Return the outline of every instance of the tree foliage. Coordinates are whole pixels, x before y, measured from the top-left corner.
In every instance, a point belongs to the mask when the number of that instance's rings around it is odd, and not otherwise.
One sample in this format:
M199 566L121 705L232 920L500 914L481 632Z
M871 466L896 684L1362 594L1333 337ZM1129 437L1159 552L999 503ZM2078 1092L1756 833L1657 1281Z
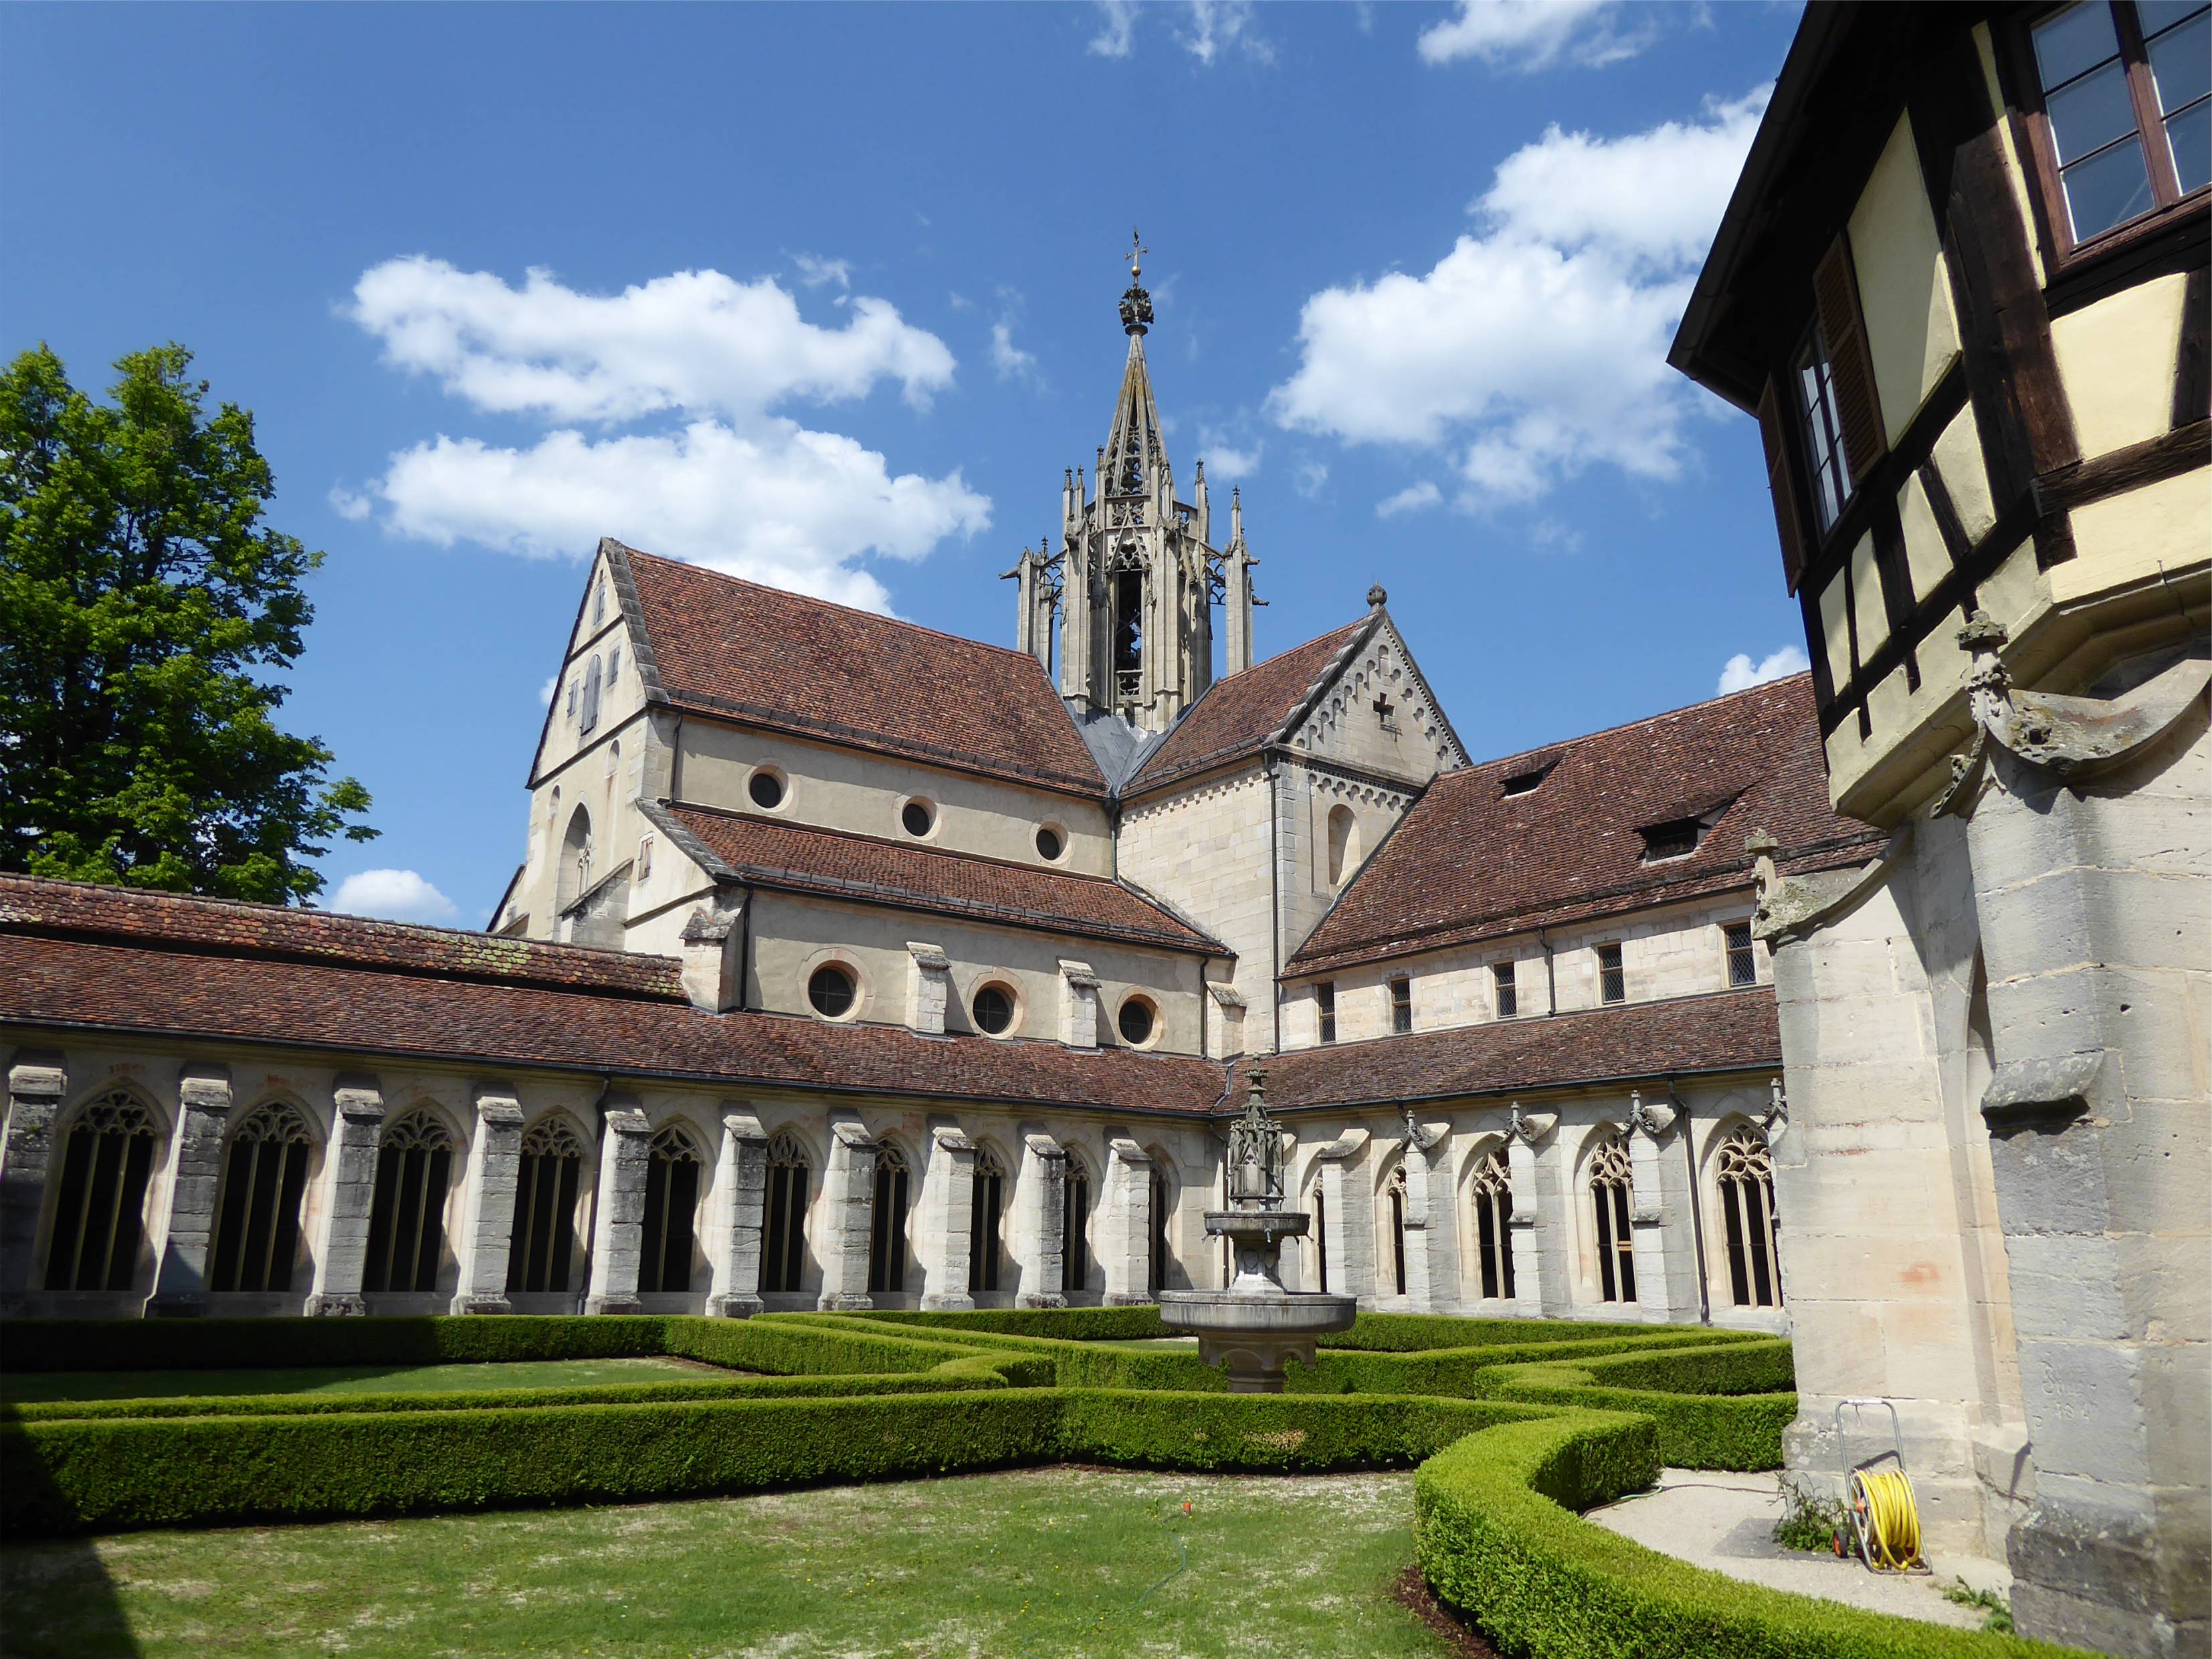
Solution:
M368 794L353 778L327 779L331 752L316 739L283 732L270 718L288 693L276 678L298 657L313 611L300 584L323 556L261 522L274 487L248 412L226 401L207 413L207 384L187 379L191 354L175 343L125 356L107 405L72 387L61 361L44 345L23 353L0 374L0 869L270 902L305 900L325 882L309 862L335 835L365 841Z

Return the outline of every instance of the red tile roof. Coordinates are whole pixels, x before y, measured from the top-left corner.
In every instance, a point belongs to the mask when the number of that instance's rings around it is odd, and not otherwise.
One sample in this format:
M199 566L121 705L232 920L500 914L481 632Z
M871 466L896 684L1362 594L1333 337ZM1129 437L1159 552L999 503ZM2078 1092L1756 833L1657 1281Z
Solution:
M27 1025L270 1044L371 1057L574 1070L909 1097L945 1097L1200 1115L1218 1107L1224 1075L1218 1062L1113 1048L1079 1052L1048 1042L999 1042L978 1036L928 1039L889 1025L830 1025L808 1018L757 1013L707 1014L685 1004L623 995L603 986L556 986L539 980L440 978L377 957L342 963L298 952L267 952L151 911L230 910L202 901L147 895L152 903L111 917L106 938L36 931L12 909L0 919L0 1019ZM672 979L672 960L631 956L616 959ZM337 919L277 911L314 933ZM88 889L94 908L109 902L116 890ZM568 956L607 955L532 946Z
M1275 1109L1384 1105L1573 1085L1780 1066L1782 1053L1773 990L1762 987L1718 994L1516 1019L1291 1051L1265 1059L1267 1098ZM1249 1083L1250 1060L1240 1060L1227 1105L1241 1110Z
M0 874L0 930L15 933L129 941L151 950L199 951L291 962L325 962L447 979L471 979L584 989L615 995L684 1000L678 966L672 959L350 916L316 910Z
M1227 949L1123 882L959 854L778 820L688 805L647 806L647 814L671 829L672 836L713 873L742 883L1206 954L1229 956Z
M1036 658L767 586L605 542L601 548L636 602L649 653L650 684L676 706L777 729L1089 796L1104 796L1106 782Z
M1168 734L1122 789L1123 797L1132 797L1261 750L1304 708L1311 691L1340 655L1359 641L1381 614L1376 613L1214 683Z
M1285 974L1305 975L1750 886L1746 834L1763 827L1781 842L1785 874L1864 862L1883 842L1881 832L1832 810L1811 678L1802 674L1605 732L1438 776L1409 810L1285 967ZM1647 864L1642 828L1725 808L1692 854ZM1503 781L1551 761L1542 784L1525 794L1504 795Z

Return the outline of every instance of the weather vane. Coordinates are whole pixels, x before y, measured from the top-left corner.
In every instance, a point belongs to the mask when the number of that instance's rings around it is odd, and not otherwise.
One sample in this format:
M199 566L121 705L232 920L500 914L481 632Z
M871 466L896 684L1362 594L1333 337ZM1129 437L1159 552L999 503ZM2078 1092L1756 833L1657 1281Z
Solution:
M1141 244L1139 231L1133 227L1132 241L1132 252L1124 257L1132 267L1132 277L1133 281L1141 276L1140 258L1150 250Z

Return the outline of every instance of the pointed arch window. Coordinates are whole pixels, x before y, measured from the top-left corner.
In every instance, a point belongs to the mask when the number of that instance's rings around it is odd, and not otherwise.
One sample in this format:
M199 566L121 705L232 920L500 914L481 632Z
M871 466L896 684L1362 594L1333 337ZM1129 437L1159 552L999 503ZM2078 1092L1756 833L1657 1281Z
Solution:
M1317 1287L1323 1294L1329 1291L1328 1261L1327 1245L1327 1221L1325 1190L1321 1180L1316 1177L1310 1197L1310 1236L1314 1243L1317 1278Z
M977 1291L996 1292L1000 1289L1001 1267L1000 1236L1006 1180L1003 1166L988 1149L979 1151L975 1158L971 1185L970 1243L969 1284L971 1295Z
M1720 1146L1717 1157L1717 1176L1726 1224L1731 1289L1738 1307L1778 1307L1781 1305L1778 1271L1778 1225L1775 1212L1771 1149L1763 1133L1747 1123L1730 1133Z
M1625 1136L1614 1135L1600 1145L1591 1156L1589 1172L1601 1297L1607 1303L1632 1303L1637 1300L1631 1217L1632 1177L1630 1154Z
M878 1149L872 1212L868 1287L870 1293L903 1294L906 1267L906 1222L910 1194L910 1170L903 1155L894 1146L884 1145Z
M1170 1227L1172 1202L1171 1187L1165 1175L1155 1167L1150 1177L1151 1236L1148 1269L1148 1289L1154 1294L1169 1286L1172 1257Z
M289 1103L271 1101L246 1115L234 1133L226 1163L210 1283L213 1292L289 1292L298 1245L301 1209L312 1154L312 1136L302 1114Z
M680 1127L671 1124L656 1132L650 1141L639 1287L641 1293L677 1293L689 1291L695 1246L695 1220L702 1160L696 1143Z
M1407 1294L1407 1256L1405 1237L1408 1197L1407 1176L1402 1163L1391 1174L1386 1184L1391 1265L1393 1273L1393 1294L1401 1297Z
M811 1168L804 1149L788 1132L777 1133L769 1143L767 1163L767 1185L761 1287L764 1293L794 1294L800 1290L805 1257L805 1225L809 1201Z
M1090 1266L1087 1240L1091 1200L1091 1189L1088 1172L1072 1156L1066 1164L1061 1294L1073 1297L1087 1288Z
M1478 1165L1472 1182L1480 1293L1484 1299L1514 1299L1516 1294L1509 1226L1512 1208L1510 1167L1503 1154L1494 1151Z
M453 1139L443 1125L426 1110L405 1114L386 1130L380 1146L363 1286L369 1292L429 1292L436 1290L443 1254L445 1204L449 1186Z
M510 1244L507 1290L512 1294L568 1291L574 1246L574 1221L585 1154L580 1139L566 1121L557 1117L541 1118L522 1136L516 1198Z
M48 1254L45 1288L53 1291L127 1291L137 1275L147 1188L158 1142L154 1121L146 1106L130 1092L118 1090L94 1101L81 1112L65 1140L55 1216Z

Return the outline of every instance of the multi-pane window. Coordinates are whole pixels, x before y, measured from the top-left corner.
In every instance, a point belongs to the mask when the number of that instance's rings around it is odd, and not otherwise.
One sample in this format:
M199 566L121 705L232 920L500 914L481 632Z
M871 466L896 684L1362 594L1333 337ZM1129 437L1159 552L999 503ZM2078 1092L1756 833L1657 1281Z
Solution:
M1407 1033L1413 1030L1413 1008L1411 982L1409 977L1399 976L1389 981L1392 1032L1398 1034Z
M1621 944L1616 942L1599 945L1596 949L1601 1002L1607 1005L1621 1003L1626 1000L1626 986Z
M2212 11L2200 0L2084 0L2037 21L2029 32L2040 104L2038 144L2055 230L2066 248L2090 241L2204 187L2212 179Z
M443 1253L445 1204L450 1179L453 1140L445 1127L427 1112L416 1111L403 1116L385 1131L379 1150L363 1286L369 1292L428 1292L436 1290Z
M1631 1217L1632 1182L1630 1153L1625 1137L1613 1136L1599 1146L1591 1157L1589 1180L1595 1223L1595 1252L1601 1299L1609 1303L1633 1303L1637 1298Z
M976 1155L971 1185L969 1287L971 1294L975 1291L995 1292L1000 1288L1000 1234L1005 1189L1005 1172L994 1156L987 1150Z
M1496 1012L1499 1018L1512 1018L1517 1015L1517 988L1516 964L1510 961L1494 963L1492 969L1496 1002Z
M1730 1134L1719 1149L1717 1176L1726 1222L1731 1285L1735 1306L1776 1307L1781 1304L1778 1273L1778 1225L1775 1211L1771 1152L1764 1133L1747 1124Z
M1394 1294L1401 1297L1407 1294L1407 1279L1405 1238L1405 1227L1407 1206L1407 1182L1404 1168L1401 1164L1392 1172L1386 1187Z
M116 1091L92 1103L79 1115L65 1142L45 1285L49 1291L125 1291L137 1275L146 1190L156 1150L155 1127L148 1109L128 1092Z
M509 1293L562 1293L569 1291L574 1243L574 1218L583 1167L583 1146L574 1130L560 1118L547 1117L532 1125L521 1139L515 1205L511 1232L507 1288Z
M1724 924L1724 933L1729 984L1732 988L1756 984L1757 974L1751 924L1747 921Z
M1842 439L1843 425L1831 355L1821 330L1817 325L1794 366L1798 405L1807 449L1807 460L1814 482L1819 526L1823 533L1834 525L1852 490L1852 482Z
M234 1132L226 1165L210 1285L211 1291L289 1291L298 1243L301 1203L307 1182L312 1144L307 1123L297 1109L284 1103L270 1103L250 1114Z
M1071 1297L1084 1291L1088 1285L1089 1269L1087 1239L1091 1206L1091 1188L1087 1172L1071 1158L1066 1170L1061 1294Z
M1318 1041L1323 1044L1334 1043L1337 1036L1335 996L1335 987L1333 981L1322 981L1316 984L1315 993L1318 1019Z
M805 1254L805 1223L808 1207L811 1170L805 1152L794 1137L786 1133L771 1139L768 1152L761 1288L763 1293L796 1293L801 1287Z
M702 1161L699 1150L684 1130L672 1124L659 1130L650 1141L639 1285L641 1293L683 1292L690 1289L695 1246L695 1221Z
M905 1158L894 1146L880 1146L877 1153L872 1212L868 1289L871 1293L900 1294L903 1292L907 1252L906 1222L910 1196L910 1171Z
M1509 1230L1512 1205L1509 1167L1503 1154L1493 1151L1477 1168L1472 1182L1480 1293L1485 1299L1512 1299L1516 1295Z

